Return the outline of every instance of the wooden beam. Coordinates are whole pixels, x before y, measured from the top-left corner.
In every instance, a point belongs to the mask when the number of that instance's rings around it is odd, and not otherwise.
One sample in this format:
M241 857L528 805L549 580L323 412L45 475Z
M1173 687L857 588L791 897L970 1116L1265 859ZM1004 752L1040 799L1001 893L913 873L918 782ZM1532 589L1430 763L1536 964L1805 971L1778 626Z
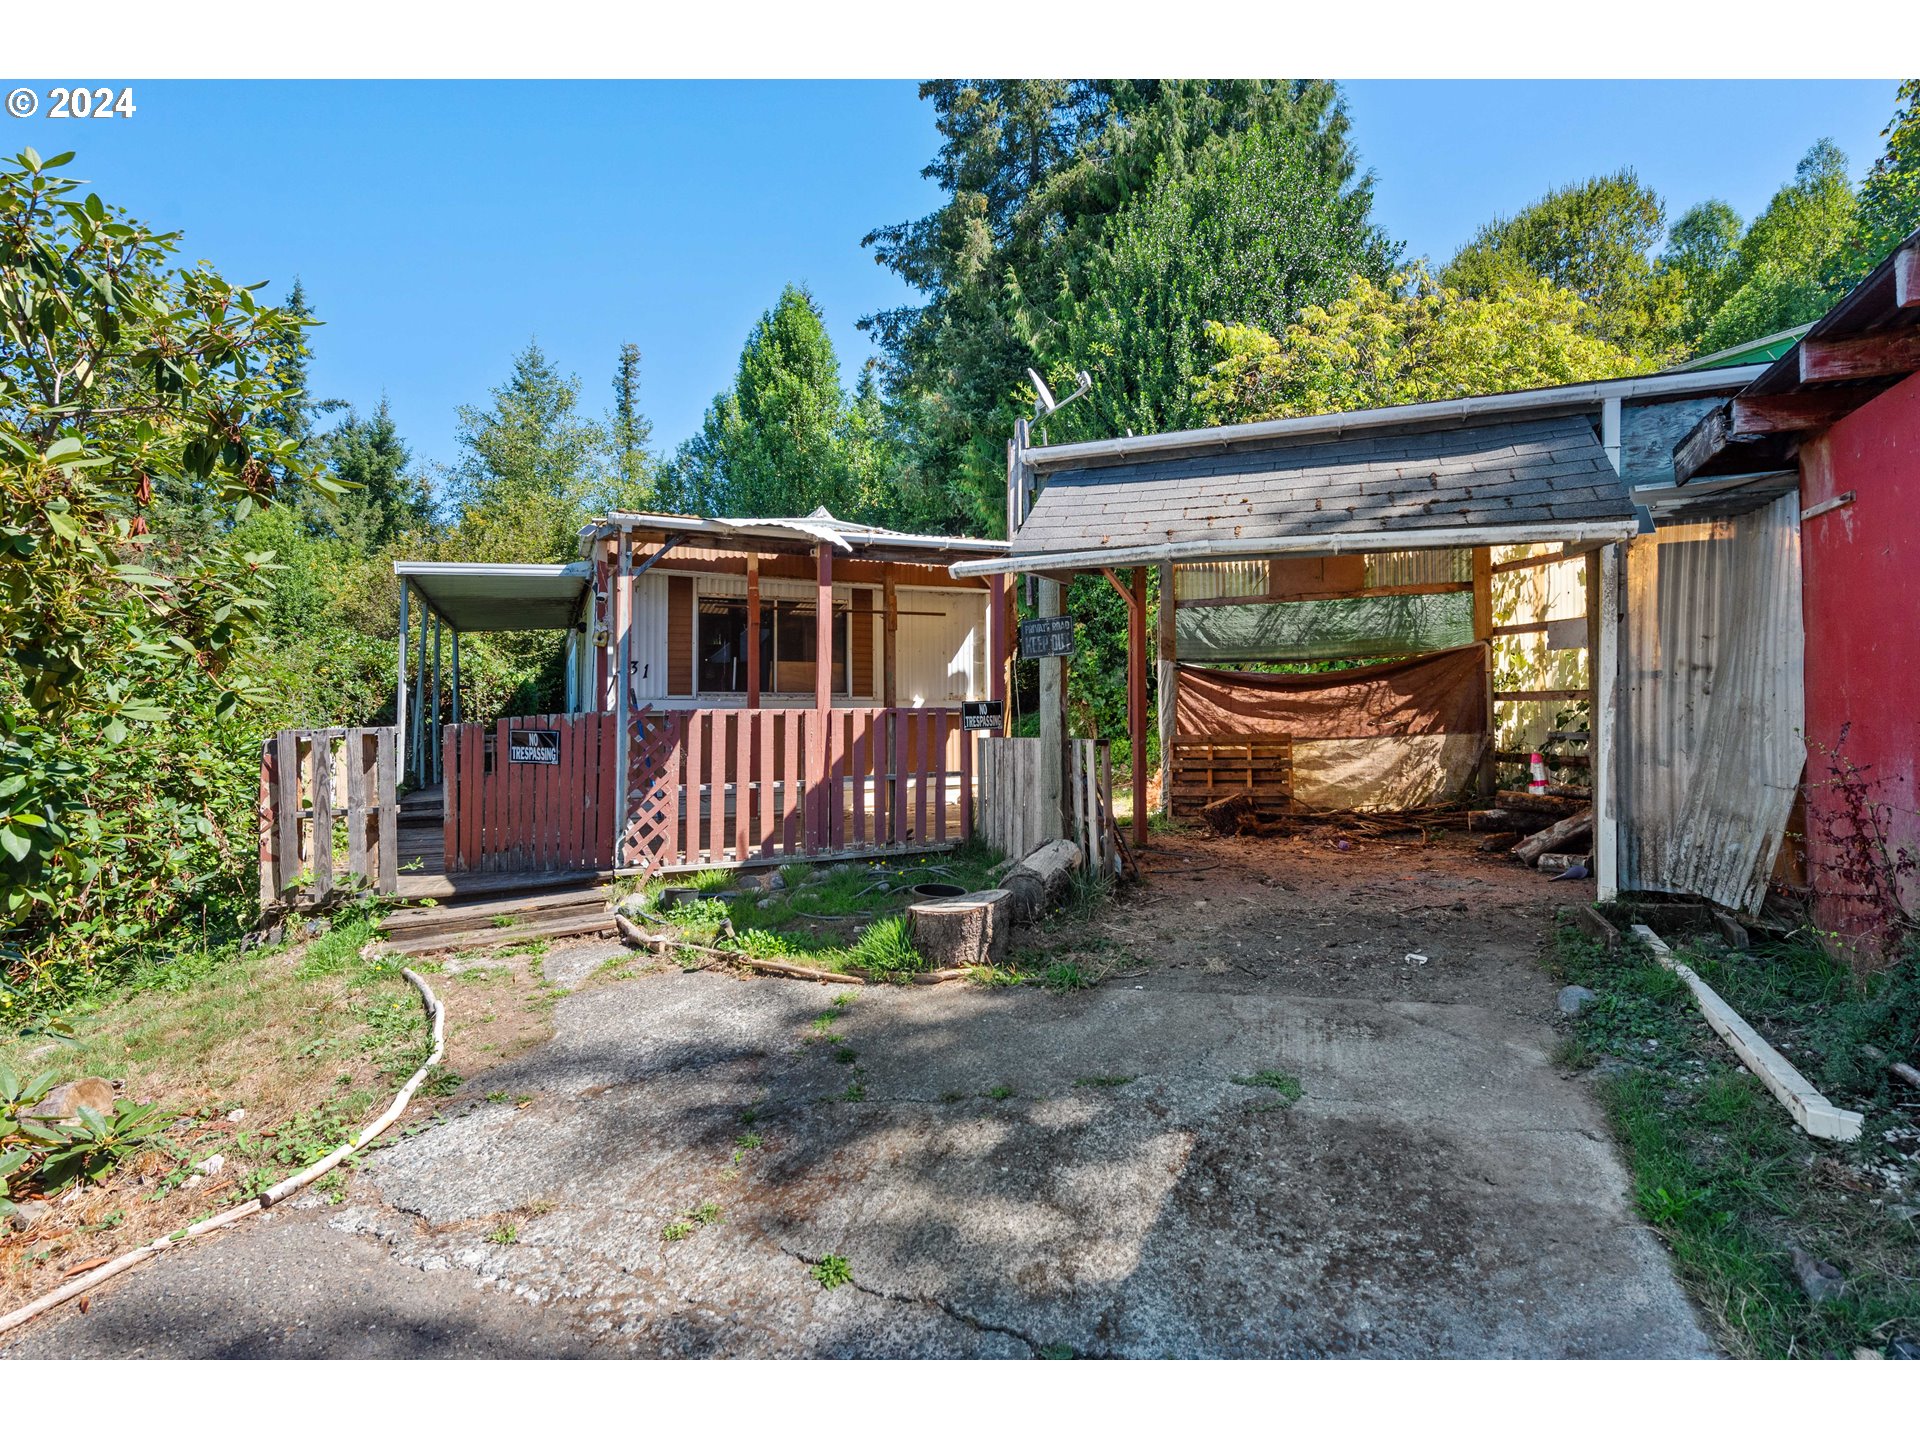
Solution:
M746 687L746 704L749 709L758 709L761 703L761 607L759 557L756 553L747 556L746 594L747 598L746 639L747 680Z
M1704 469L1726 449L1731 437L1730 405L1716 407L1702 418L1673 449L1673 463L1676 485L1684 485Z
M1005 592L1009 585L1009 576L997 575L992 577L988 602L989 674L989 698L1004 703L1007 699L1007 660L1009 627ZM1011 734L1011 717L1004 717L1002 735Z
M1146 846L1148 834L1146 766L1147 728L1146 570L1136 566L1133 570L1128 619L1129 656L1128 661L1128 684L1132 790L1132 827L1135 850Z
M1409 584L1364 588L1347 591L1329 591L1200 598L1177 601L1177 608L1184 609L1245 605L1284 603L1321 599L1374 598L1386 596L1462 593L1472 590L1472 581Z
M1920 328L1910 328L1842 339L1803 340L1799 343L1801 383L1860 379L1904 374L1920 370Z
M1584 688L1495 691L1492 698L1499 702L1540 701L1567 702L1592 699L1590 691Z
M1734 397L1731 401L1730 431L1737 435L1765 435L1813 430L1829 425L1846 415L1871 396L1864 390L1845 389L1750 397Z
M1895 292L1895 303L1898 308L1905 309L1920 307L1920 245L1910 245L1898 252L1894 259L1893 269Z
M812 728L813 754L811 769L816 782L813 810L812 848L830 848L833 810L839 806L840 796L830 789L828 772L829 744L828 730L832 715L833 598L833 545L822 541L816 548L816 719ZM720 808L716 792L713 823L718 827Z
M1110 585L1127 605L1131 615L1135 602L1135 597L1126 583L1121 580L1114 570L1107 568L1100 571Z
M1496 766L1492 757L1492 738L1498 734L1494 706L1492 641L1494 630L1493 619L1491 546L1478 546L1471 551L1472 579L1472 619L1474 640L1486 645L1482 678L1484 711L1489 739L1483 750L1476 778L1478 791L1483 794L1491 794L1497 782Z
M1584 548L1571 550L1564 546L1561 550L1540 555L1517 558L1493 564L1490 569L1490 575L1500 575L1538 568L1578 558L1586 552ZM1466 589L1471 586L1457 586L1452 588Z
M884 707L891 709L897 707L897 631L899 614L895 582L890 569L883 580L883 680L882 699Z

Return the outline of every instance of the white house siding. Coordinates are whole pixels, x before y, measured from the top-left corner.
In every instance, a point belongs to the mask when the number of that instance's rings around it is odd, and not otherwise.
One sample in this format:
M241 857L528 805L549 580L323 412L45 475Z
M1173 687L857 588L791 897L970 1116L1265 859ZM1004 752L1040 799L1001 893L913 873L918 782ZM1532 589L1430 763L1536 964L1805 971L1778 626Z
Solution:
M634 585L635 612L631 643L631 657L633 680L632 693L636 702L643 704L664 699L667 692L667 575L651 570L638 578Z
M902 706L935 706L956 704L963 700L986 698L988 673L986 650L986 593L981 591L945 591L899 588L896 593L899 611L898 625L897 698Z

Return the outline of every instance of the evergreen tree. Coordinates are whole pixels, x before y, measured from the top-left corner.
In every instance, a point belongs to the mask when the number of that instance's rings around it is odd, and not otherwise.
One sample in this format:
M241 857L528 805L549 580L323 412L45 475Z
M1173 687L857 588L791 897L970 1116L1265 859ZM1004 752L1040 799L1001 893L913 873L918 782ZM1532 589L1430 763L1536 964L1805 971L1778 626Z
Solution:
M615 402L609 421L612 463L611 484L613 488L612 501L616 509L643 510L655 502L655 460L649 448L653 425L640 409L641 353L637 345L625 343L621 347L613 384Z
M1731 292L1728 278L1742 229L1740 217L1727 203L1714 199L1693 206L1672 225L1660 264L1665 271L1678 277L1683 290L1680 337L1689 347L1696 345L1702 332Z
M465 454L447 477L456 533L451 543L460 558L537 562L574 559L577 551L577 532L605 491L595 464L607 445L603 427L578 413L578 378L559 375L534 340L514 358L512 377L493 391L489 407L460 406L456 440Z
M674 501L706 515L781 516L805 514L821 504L847 511L846 403L835 353L818 307L807 290L790 284L749 335L740 359L733 388L717 398L707 412L700 434L683 446L675 462Z
M396 427L385 395L372 415L363 419L353 410L326 436L326 461L336 478L352 488L337 501L334 525L338 534L364 552L379 549L407 533L425 529L433 519L430 493L423 476L410 471L411 456Z

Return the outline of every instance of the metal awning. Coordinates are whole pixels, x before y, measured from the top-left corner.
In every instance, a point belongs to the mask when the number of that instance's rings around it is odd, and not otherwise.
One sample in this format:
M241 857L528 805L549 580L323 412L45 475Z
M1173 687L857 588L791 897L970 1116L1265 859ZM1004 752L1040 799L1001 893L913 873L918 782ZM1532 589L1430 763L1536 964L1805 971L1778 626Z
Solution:
M952 536L915 534L862 523L842 521L822 507L803 517L707 517L649 512L615 512L586 526L581 533L583 554L596 542L623 533L644 539L671 540L710 549L762 554L807 554L823 543L855 559L939 566L967 557L1004 555L1008 549L1007 541Z
M569 628L578 620L583 597L591 582L592 568L588 563L538 564L401 561L394 564L394 574L413 589L441 619L459 633Z

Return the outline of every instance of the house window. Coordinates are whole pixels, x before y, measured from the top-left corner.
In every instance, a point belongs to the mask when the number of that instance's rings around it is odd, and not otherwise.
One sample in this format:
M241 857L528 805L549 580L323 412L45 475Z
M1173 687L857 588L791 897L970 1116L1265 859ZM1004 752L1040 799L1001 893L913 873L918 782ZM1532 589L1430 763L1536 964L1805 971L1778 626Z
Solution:
M816 604L813 600L762 599L760 629L760 688L763 693L810 694L815 693L817 644ZM748 608L745 598L704 596L699 601L696 649L698 691L703 694L738 694L747 691L747 649ZM839 695L849 695L850 606L843 602L834 604L831 691Z

